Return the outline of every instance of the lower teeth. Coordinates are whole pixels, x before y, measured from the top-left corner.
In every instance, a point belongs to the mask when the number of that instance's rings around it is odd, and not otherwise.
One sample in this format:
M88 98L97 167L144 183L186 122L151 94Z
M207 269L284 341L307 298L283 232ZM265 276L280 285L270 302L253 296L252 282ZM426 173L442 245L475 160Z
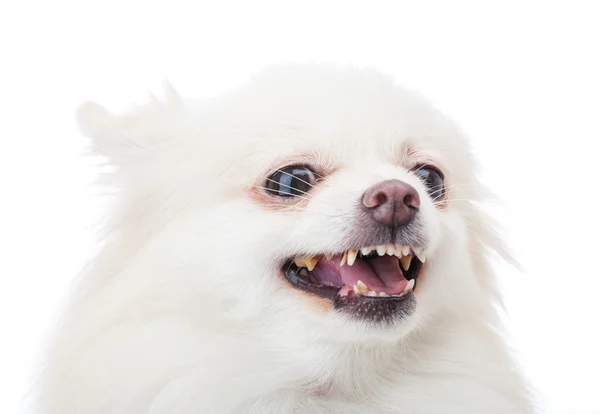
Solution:
M373 297L401 297L408 293L413 292L415 283L414 279L409 281L402 292L398 294L390 295L384 292L380 292L374 291L369 289L365 283L359 280L353 287L353 290L356 295L359 295Z
M397 294L390 295L384 292L380 292L369 289L367 285L363 282L359 280L354 286L353 284L353 290L356 295L372 297L401 297L413 291L415 283L414 279L408 280L408 282L403 291ZM311 276L308 269L302 266L297 272L298 275L305 277L309 277ZM312 280L313 282L317 282L316 280Z

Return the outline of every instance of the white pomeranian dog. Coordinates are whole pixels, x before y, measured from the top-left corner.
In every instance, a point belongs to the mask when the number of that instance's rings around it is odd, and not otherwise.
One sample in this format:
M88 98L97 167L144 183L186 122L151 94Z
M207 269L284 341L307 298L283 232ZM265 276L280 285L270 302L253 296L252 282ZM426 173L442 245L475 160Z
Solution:
M474 159L460 129L425 100L376 71L334 67L289 65L270 68L236 90L205 102L187 101L169 89L166 98L119 117L90 102L78 110L78 121L97 152L111 162L110 184L118 189L117 205L107 226L107 238L99 255L80 277L52 342L39 380L33 410L41 414L146 414L293 413L518 414L535 412L528 388L505 343L498 311L500 299L488 260L489 252L510 257L480 207L488 192L477 180Z

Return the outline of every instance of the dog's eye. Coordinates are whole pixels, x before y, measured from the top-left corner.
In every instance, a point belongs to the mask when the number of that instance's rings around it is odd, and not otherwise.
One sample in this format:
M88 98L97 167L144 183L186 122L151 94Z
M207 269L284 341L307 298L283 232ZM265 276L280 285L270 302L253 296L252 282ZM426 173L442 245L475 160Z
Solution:
M314 186L316 179L314 172L308 168L303 166L289 166L278 170L267 179L265 186L268 192L274 195L282 197L289 197L302 195L307 193Z
M413 171L424 183L427 187L429 194L434 201L440 200L445 197L445 190L443 177L442 173L438 170L432 167L426 166L421 166Z

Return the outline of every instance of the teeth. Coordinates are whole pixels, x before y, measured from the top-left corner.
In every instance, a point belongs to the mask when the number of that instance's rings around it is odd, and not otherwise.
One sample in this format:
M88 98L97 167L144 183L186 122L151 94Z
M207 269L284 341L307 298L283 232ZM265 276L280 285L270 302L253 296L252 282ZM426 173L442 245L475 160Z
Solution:
M308 270L306 268L303 267L299 270L298 274L302 276L308 277Z
M358 252L357 250L349 250L347 253L347 262L348 266L352 266L354 263L356 259Z
M391 295L389 295L384 292L379 292L371 290L363 282L359 280L353 287L353 290L356 295L359 295L373 297L388 297ZM401 296L403 293L400 295L393 295L396 296Z
M410 246L398 246L390 244L373 247L364 247L359 250L355 249L349 250L343 254L340 262L340 266L348 265L353 266L357 259L359 251L364 256L369 255L374 249L379 256L389 255L392 256L397 256L400 260L402 267L405 271L409 269L413 257L417 257L420 262L425 263L426 259L426 255L424 251L418 248L414 248L412 252ZM328 261L334 258L334 253L327 253L323 256L301 256L294 259L294 263L300 268L299 274L304 276L307 273L301 270L305 268L310 272L316 267L321 257L325 257Z
M295 264L300 268L302 268L307 267L308 271L312 271L318 263L319 261L319 257L315 257L304 256L300 257L299 257L294 260Z
M415 280L414 279L410 279L412 280L409 280L407 285L405 287L403 291L403 295L404 294L411 292L413 289L415 284Z
M366 284L359 280L355 286L357 286L358 290L361 292L369 292L369 289Z
M405 271L409 269L412 259L413 256L412 255L408 255L407 256L403 256L400 260L403 268Z
M419 260L420 261L423 263L425 263L426 259L426 256L424 252L419 249L418 249L414 251L415 254Z
M306 264L306 266L309 271L312 271L318 263L319 259L318 257L312 257Z
M399 294L389 295L387 293L374 291L369 289L365 283L359 280L354 286L353 284L353 290L356 295L359 295L371 297L400 297L413 291L415 284L415 280L409 280L403 291Z
M348 256L348 252L345 252L342 257L340 264L340 266L342 266L347 262Z
M307 263L311 258L306 256L301 256L303 257L299 257L294 260L297 267L298 266L299 268L306 267Z

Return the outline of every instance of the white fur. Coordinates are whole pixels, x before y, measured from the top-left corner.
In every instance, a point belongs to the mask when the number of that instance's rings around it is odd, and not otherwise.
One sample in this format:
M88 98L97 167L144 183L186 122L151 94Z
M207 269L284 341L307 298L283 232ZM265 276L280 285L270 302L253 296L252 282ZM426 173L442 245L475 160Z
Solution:
M272 67L238 90L204 103L185 101L169 88L166 102L156 101L125 116L115 116L94 103L84 104L77 114L84 133L93 139L94 149L109 160L113 168L107 179L119 191L117 207L107 226L107 239L101 253L80 277L43 368L33 409L41 414L95 413L408 413L415 414L456 413L533 413L528 391L504 343L497 310L499 299L486 256L492 250L508 258L500 241L477 205L485 200L485 191L476 180L475 162L459 129L418 95L395 86L391 80L375 71L315 66ZM348 236L357 198L371 185L389 177L407 181L418 190L423 201L422 212L429 241L427 266L417 286L417 312L396 327L370 326L316 305L307 295L294 289L279 274L278 261L298 253L335 250ZM321 184L302 211L283 213L265 207L248 196L253 185L260 185L278 160L301 153L337 171ZM436 208L419 180L407 170L407 147L438 160L445 171L450 199L445 209Z

